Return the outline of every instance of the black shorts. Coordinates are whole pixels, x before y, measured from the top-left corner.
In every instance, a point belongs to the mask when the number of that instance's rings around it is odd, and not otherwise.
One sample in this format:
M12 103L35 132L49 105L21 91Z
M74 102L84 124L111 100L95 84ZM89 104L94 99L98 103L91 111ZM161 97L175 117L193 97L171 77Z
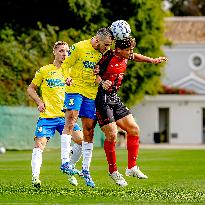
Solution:
M130 114L131 114L129 110L121 101L117 94L112 94L98 93L96 97L96 113L98 122L100 126L101 127L108 124L112 122L114 122Z

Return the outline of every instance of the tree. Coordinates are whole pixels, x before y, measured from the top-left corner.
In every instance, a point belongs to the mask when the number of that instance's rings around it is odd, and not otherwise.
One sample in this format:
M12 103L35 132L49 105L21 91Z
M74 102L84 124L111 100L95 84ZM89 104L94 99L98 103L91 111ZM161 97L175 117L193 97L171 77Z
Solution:
M33 77L36 70L42 65L50 61L50 55L52 48L50 47L51 43L56 41L55 27L46 26L48 27L46 29L41 27L41 24L39 24L39 30L31 30L27 34L23 34L20 36L16 36L13 30L7 27L0 31L0 82L0 105L25 105L30 103L26 94L26 90L28 85Z
M71 7L78 17L78 21L86 23L82 30L91 34L101 26L109 26L114 21L121 19L126 20L131 25L132 35L136 38L137 46L135 51L143 54L149 56L157 57L163 54L161 47L164 43L164 22L163 18L165 14L162 8L162 0L133 0L129 2L126 0L115 0L109 1L105 0L101 0L101 5L99 0L92 1L88 0L84 0L82 4L80 0L72 0L70 3ZM157 94L158 90L160 90L161 84L160 80L161 74L161 66L141 63L129 63L128 70L125 76L123 84L120 90L120 95L125 103L129 106L133 105L135 102L140 101L145 94ZM88 14L86 8L92 8L95 4L95 10Z
M116 0L110 1L102 0L103 7L106 11L106 18L110 20L109 23L118 19L123 19L127 21L131 26L132 34L136 39L137 46L136 47L135 52L141 53L148 56L157 57L163 54L161 47L164 42L164 22L163 18L165 14L162 9L162 0L133 0L129 3L125 0ZM123 84L120 90L120 95L125 103L130 106L137 102L141 100L144 94L156 94L160 88L161 66L157 65L148 64L142 63L134 63L130 62L128 67L126 75L125 75Z
M136 38L137 46L135 51L143 54L149 56L157 57L163 54L161 47L164 43L164 22L163 17L166 15L162 9L162 0L132 0L128 2L127 0L115 0L109 1L105 0L101 0L101 6L98 0L93 4L97 5L96 7L97 13L93 13L93 15L89 15L87 19L90 23L85 24L84 31L92 31L91 34L101 26L109 26L114 21L121 19L126 20L131 26L132 31L132 35ZM158 90L160 90L161 84L160 80L161 74L161 66L141 63L133 63L129 63L127 72L124 78L123 84L120 90L120 95L127 106L131 106L138 101L140 101L145 94L157 94ZM83 9L83 14L85 15L80 16L80 21L85 21L86 17L86 12L83 7L80 7L79 4L80 0L71 0L74 4L73 8L78 8L78 13L81 13L81 9ZM90 4L88 0L83 0L88 4L86 5ZM77 9L73 10L77 12Z
M0 29L0 76L1 82L0 101L0 105L7 104L13 105L30 104L26 95L25 90L32 79L35 71L41 66L51 62L51 52L53 43L58 40L64 40L71 44L78 41L89 38L94 35L98 28L104 26L110 26L113 21L121 19L125 20L130 24L132 31L132 35L136 38L137 46L135 51L148 56L157 57L163 54L161 48L164 42L163 20L164 14L162 8L162 0L114 0L110 1L104 0L60 0L53 3L47 0L43 1L35 0L28 1L22 0L17 5L15 0L9 0L11 10L19 9L16 13L17 18L7 22ZM156 94L160 86L161 66L149 64L130 62L128 68L128 70L125 76L123 85L119 93L124 101L129 107L142 98L144 94ZM32 13L34 22L28 22L30 13L26 11L26 16L19 18L19 11L27 10L28 5L35 8L36 12ZM35 23L38 19L41 23ZM13 16L15 13L11 13Z

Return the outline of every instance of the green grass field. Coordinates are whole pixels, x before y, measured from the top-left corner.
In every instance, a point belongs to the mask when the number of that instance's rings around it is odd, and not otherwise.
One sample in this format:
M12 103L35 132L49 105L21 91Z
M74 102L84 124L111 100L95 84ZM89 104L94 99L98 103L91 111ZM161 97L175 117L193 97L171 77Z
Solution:
M67 180L67 176L59 171L60 161L60 150L45 150L43 157L43 165L41 171L42 188L38 190L31 186L31 169L30 165L31 151L8 151L4 154L0 154L0 204L158 204L205 204L205 150L165 150L141 149L139 155L139 164L143 172L149 176L149 180L141 180L131 177L125 177L129 185L124 188L118 187L109 177L107 173L107 163L105 160L104 150L100 148L94 149L91 171L93 179L97 187L93 189L85 186L83 178L77 178L79 183L78 187L73 187ZM117 150L118 164L119 171L124 175L126 164L127 154L126 150L120 149ZM80 170L81 164L79 161L78 167Z

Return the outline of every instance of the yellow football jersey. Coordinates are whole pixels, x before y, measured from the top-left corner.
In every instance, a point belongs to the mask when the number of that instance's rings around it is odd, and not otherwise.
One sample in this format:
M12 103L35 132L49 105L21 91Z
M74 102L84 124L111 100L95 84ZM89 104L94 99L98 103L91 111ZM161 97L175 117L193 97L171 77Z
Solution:
M66 77L70 76L72 79L72 86L66 86L66 92L69 93L78 93L90 99L95 99L97 93L98 87L99 86L95 84L96 77L93 73L93 70L96 64L98 63L102 56L102 54L98 51L93 48L91 43L91 39L83 41L81 41L71 46L69 55L64 61L61 67L62 67L64 76Z
M62 69L58 68L54 65L53 64L49 64L40 68L36 73L34 78L31 83L33 83L41 88L42 98L46 108L45 112L41 112L40 115L41 118L49 118L64 117L64 113L61 110L63 106L64 102L65 94L65 80L62 73Z

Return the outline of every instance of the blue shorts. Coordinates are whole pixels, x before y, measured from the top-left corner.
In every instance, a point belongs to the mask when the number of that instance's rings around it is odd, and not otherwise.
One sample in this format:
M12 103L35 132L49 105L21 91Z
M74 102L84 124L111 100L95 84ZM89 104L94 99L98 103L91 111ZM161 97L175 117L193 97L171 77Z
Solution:
M84 117L89 118L95 120L96 120L96 115L95 100L92 100L83 96L80 94L70 93L66 93L65 96L64 106L64 110L66 109L71 110L75 110L79 111L79 117Z
M44 137L48 138L52 138L54 135L56 130L58 131L61 136L64 127L65 121L66 120L62 117L58 117L60 118L39 118L38 122L37 123L35 134L36 137L39 138ZM80 126L76 123L74 127L73 131L81 130Z

